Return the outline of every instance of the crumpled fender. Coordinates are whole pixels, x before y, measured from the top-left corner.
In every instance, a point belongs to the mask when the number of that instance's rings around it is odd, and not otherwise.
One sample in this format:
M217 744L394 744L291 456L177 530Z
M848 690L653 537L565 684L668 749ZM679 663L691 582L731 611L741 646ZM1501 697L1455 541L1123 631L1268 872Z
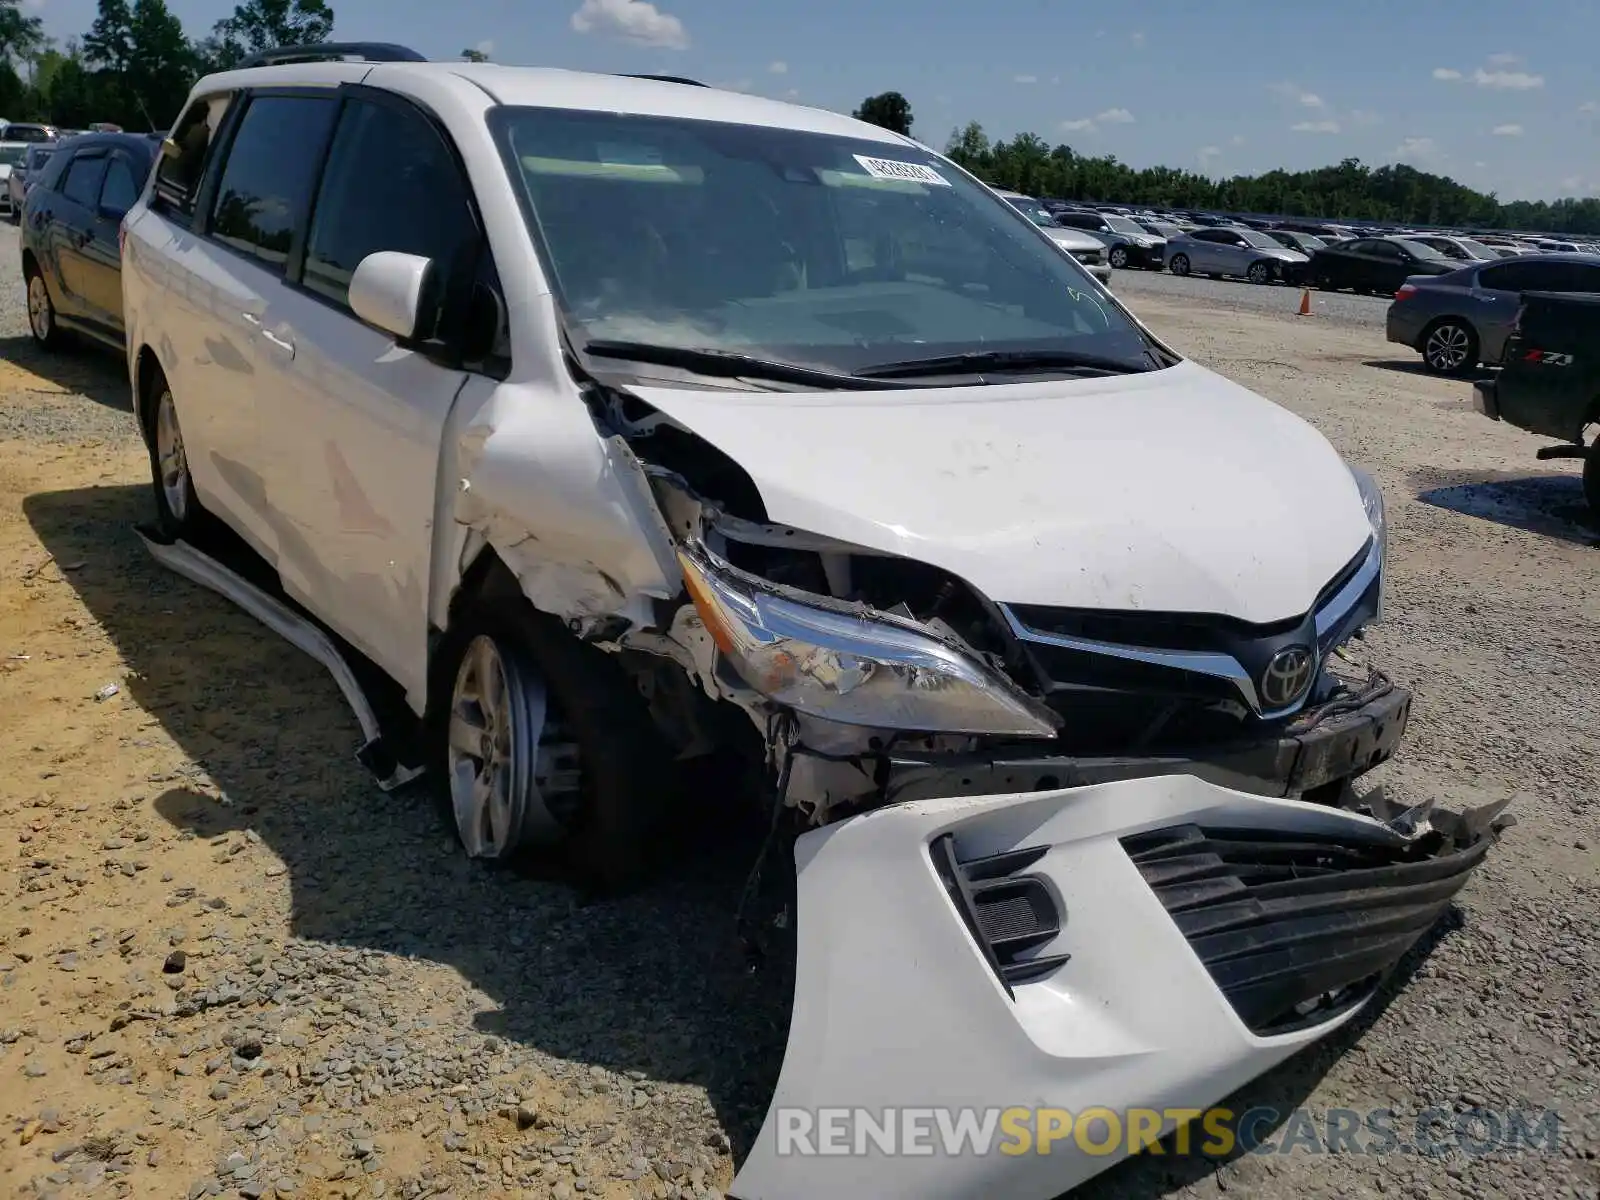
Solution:
M877 810L803 835L797 842L797 954L794 1005L786 1054L771 1108L731 1191L742 1200L798 1200L820 1196L874 1200L1056 1197L1128 1155L1128 1109L1198 1109L1211 1104L1348 1021L1368 1002L1370 991L1319 1023L1272 1036L1258 1036L1243 1022L1120 839L1190 826L1330 838L1377 854L1406 853L1408 836L1370 816L1294 801L1261 799L1180 775L1025 794L921 801ZM1041 977L1006 988L935 867L935 843L952 846L961 864L1025 848L1043 851L1025 868L1052 892L1061 910L1060 933L1035 953L1068 958ZM1045 1152L1001 1152L1004 1133L997 1125L988 1153L947 1153L930 1110L995 1112L1018 1106L1120 1113L1121 1144L1089 1154L1069 1134ZM842 1125L843 1153L823 1154L826 1110L867 1110L875 1121L921 1108L931 1153L856 1152L854 1125ZM1440 913L1479 859L1487 833L1459 830L1443 840L1480 849L1440 856L1460 878L1437 887ZM813 1149L793 1135L807 1123ZM1098 1126L1091 1147L1106 1140L1105 1126Z

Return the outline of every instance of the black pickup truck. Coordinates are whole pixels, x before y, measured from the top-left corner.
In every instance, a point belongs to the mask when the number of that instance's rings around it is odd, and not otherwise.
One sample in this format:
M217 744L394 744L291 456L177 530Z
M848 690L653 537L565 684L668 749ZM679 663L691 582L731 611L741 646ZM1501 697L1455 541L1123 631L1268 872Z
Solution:
M1474 407L1482 414L1536 434L1563 439L1565 444L1539 449L1538 459L1577 458L1584 460L1583 482L1588 506L1600 518L1600 434L1586 447L1584 439L1589 428L1600 424L1600 293L1523 292L1522 307L1502 357L1502 369L1495 378L1475 383Z

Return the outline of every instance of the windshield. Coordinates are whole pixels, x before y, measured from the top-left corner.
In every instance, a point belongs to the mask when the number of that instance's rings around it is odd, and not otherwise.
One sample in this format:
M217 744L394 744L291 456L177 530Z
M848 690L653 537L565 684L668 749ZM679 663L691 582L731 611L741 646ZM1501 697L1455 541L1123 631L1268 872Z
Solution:
M35 147L29 152L26 162L27 171L31 172L39 170L50 158L55 150Z
M1439 251L1424 243L1410 239L1396 238L1391 239L1395 244L1408 251L1417 258L1443 260L1447 257Z
M1266 234L1255 230L1241 228L1235 230L1248 244L1259 248L1281 250L1285 248L1277 241Z
M1079 353L1144 369L1153 350L1142 333L1073 260L1035 230L1008 204L928 152L883 142L710 121L531 108L504 108L494 114L495 131L543 247L554 289L575 339L639 342L736 354L845 373L908 359L996 351Z
M1102 214L1108 226L1114 231L1144 236L1147 232L1133 219L1121 216L1106 214Z
M22 161L26 148L22 146L0 146L0 165L16 165Z
M1146 221L1143 226L1149 231L1163 237L1170 238L1182 236L1183 230L1178 225L1160 221Z

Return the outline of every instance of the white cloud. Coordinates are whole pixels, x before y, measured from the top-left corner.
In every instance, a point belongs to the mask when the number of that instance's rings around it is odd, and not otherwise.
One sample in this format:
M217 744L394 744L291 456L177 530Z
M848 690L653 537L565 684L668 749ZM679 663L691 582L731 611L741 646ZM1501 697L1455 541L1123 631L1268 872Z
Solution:
M1217 146L1211 145L1202 147L1198 150L1197 155L1199 161L1202 167L1210 165L1211 161L1220 156L1222 152L1221 148Z
M1146 34L1142 31L1136 31L1132 34L1130 39L1133 45L1137 48L1143 48L1146 44Z
M1562 180L1560 186L1569 192L1577 190L1581 187L1581 178L1577 176L1568 176Z
M1035 75L1027 74L1018 74L1013 77L1013 81L1018 84L1029 85L1037 83L1039 78Z
M646 0L585 0L572 14L569 23L573 30L581 34L595 33L655 47L680 50L689 48L689 39L682 22L676 17L663 12Z
M1135 117L1128 109L1119 107L1105 110L1095 116L1063 121L1060 126L1063 131L1072 132L1095 132L1100 124L1126 124L1135 122Z
M1351 110L1348 115L1351 122L1356 125L1367 126L1383 123L1383 116L1373 110Z
M1239 134L1234 134L1229 140L1231 145L1236 146L1241 146L1245 144L1246 140L1244 136Z
M1543 88L1545 81L1543 76L1522 71L1490 70L1479 67L1469 76L1454 68L1435 68L1432 73L1434 79L1448 82L1469 81L1477 86L1502 90L1529 90ZM1488 60L1493 64L1505 56L1495 55Z
M1589 101L1580 105L1578 109L1579 113L1591 114L1600 112L1600 102L1593 101Z
M1498 136L1520 137L1524 132L1523 125L1512 123L1510 124L1504 124L1494 127L1491 133Z
M1270 85L1269 89L1285 99L1306 107L1320 110L1326 107L1325 101L1318 94L1308 91L1289 81L1285 81Z
M1340 132L1340 123L1334 120L1300 122L1291 126L1291 131L1303 133L1326 134L1336 134Z
M1404 138L1394 153L1396 159L1424 160L1434 158L1439 152L1439 147L1434 138L1419 136Z
M784 93L784 98L791 101L796 100L801 96L799 89L791 88Z
M1543 76L1516 71L1487 71L1480 68L1474 72L1472 79L1477 86L1506 90L1526 90L1542 88L1545 82Z
M1482 160L1476 160L1473 164L1474 168L1479 169L1485 169L1488 165L1486 161Z
M1503 66L1519 65L1523 60L1519 55L1501 52L1488 56L1487 61L1490 65Z
M492 55L495 48L495 42L491 39L484 39L476 44L475 49L486 56Z
M769 64L768 69L769 73L776 75L783 75L788 73L788 64L780 59Z

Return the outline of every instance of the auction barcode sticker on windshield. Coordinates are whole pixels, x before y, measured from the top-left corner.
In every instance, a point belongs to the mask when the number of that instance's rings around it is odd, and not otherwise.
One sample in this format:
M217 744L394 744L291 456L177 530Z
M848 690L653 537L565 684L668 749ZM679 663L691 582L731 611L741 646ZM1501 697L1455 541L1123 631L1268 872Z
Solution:
M868 174L877 179L913 182L942 186L954 186L929 165L855 155L855 159Z

